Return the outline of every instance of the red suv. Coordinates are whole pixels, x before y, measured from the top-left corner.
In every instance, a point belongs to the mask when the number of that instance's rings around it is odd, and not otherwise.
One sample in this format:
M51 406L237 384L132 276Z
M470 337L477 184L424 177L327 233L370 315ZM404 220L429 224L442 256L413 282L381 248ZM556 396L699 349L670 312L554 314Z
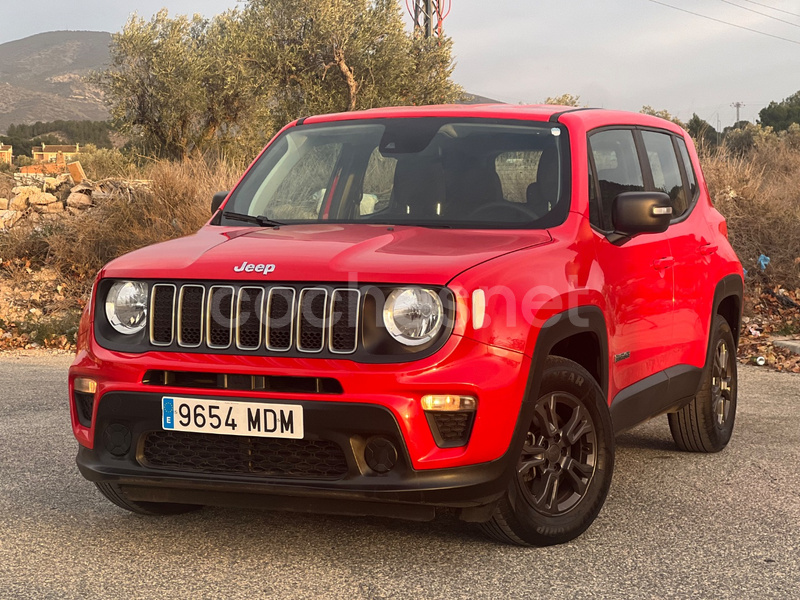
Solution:
M230 192L215 195L212 220L195 235L141 249L109 263L99 274L81 324L77 356L69 375L71 415L81 473L116 505L143 514L178 513L206 504L424 519L450 509L505 543L544 545L572 540L588 527L601 509L613 475L615 435L665 412L679 449L715 453L731 438L737 399L736 355L743 289L742 268L728 241L725 219L712 207L691 139L676 125L647 115L569 107L484 105L381 109L303 118L283 128Z

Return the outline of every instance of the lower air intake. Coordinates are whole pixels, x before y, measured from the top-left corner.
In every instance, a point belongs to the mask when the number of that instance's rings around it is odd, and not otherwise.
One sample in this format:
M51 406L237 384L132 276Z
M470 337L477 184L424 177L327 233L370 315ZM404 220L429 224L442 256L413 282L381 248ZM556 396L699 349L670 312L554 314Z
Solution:
M333 442L325 440L298 440L259 438L181 432L156 431L146 434L140 462L147 467L188 472L305 479L340 479L348 473L346 458L340 446Z

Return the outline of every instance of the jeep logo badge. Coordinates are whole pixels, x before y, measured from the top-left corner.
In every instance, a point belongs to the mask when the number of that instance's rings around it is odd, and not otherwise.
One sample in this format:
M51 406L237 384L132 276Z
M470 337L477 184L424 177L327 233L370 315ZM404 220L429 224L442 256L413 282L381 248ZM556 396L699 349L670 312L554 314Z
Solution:
M244 272L249 273L253 272L258 273L262 273L266 275L274 271L275 269L275 264L256 264L245 261L239 266L235 266L233 270L238 273Z

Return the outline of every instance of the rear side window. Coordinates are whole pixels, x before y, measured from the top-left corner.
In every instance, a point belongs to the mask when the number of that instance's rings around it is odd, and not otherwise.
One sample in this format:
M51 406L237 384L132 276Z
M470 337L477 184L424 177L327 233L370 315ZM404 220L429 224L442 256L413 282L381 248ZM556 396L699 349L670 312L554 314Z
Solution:
M668 194L672 203L673 213L673 218L680 216L688 209L688 202L675 149L672 142L674 136L650 131L643 131L642 136L652 175L655 190Z
M600 196L599 210L595 212L599 221L593 225L605 230L613 230L611 218L613 199L622 192L644 191L644 181L632 130L605 130L592 134L589 140L591 154L595 165Z
M687 146L683 138L677 138L678 147L684 165L689 187L690 197L690 203L696 195L698 189L697 182L692 163L689 155Z

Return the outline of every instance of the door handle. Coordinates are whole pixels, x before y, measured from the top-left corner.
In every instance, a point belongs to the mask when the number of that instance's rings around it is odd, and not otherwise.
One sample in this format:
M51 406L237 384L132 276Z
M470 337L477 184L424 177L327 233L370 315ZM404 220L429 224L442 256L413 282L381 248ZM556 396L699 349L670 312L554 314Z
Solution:
M705 244L707 245L700 246L698 250L700 254L704 256L713 254L717 252L719 246L712 244Z
M674 257L669 256L654 260L652 267L658 270L662 270L670 267L674 265Z

